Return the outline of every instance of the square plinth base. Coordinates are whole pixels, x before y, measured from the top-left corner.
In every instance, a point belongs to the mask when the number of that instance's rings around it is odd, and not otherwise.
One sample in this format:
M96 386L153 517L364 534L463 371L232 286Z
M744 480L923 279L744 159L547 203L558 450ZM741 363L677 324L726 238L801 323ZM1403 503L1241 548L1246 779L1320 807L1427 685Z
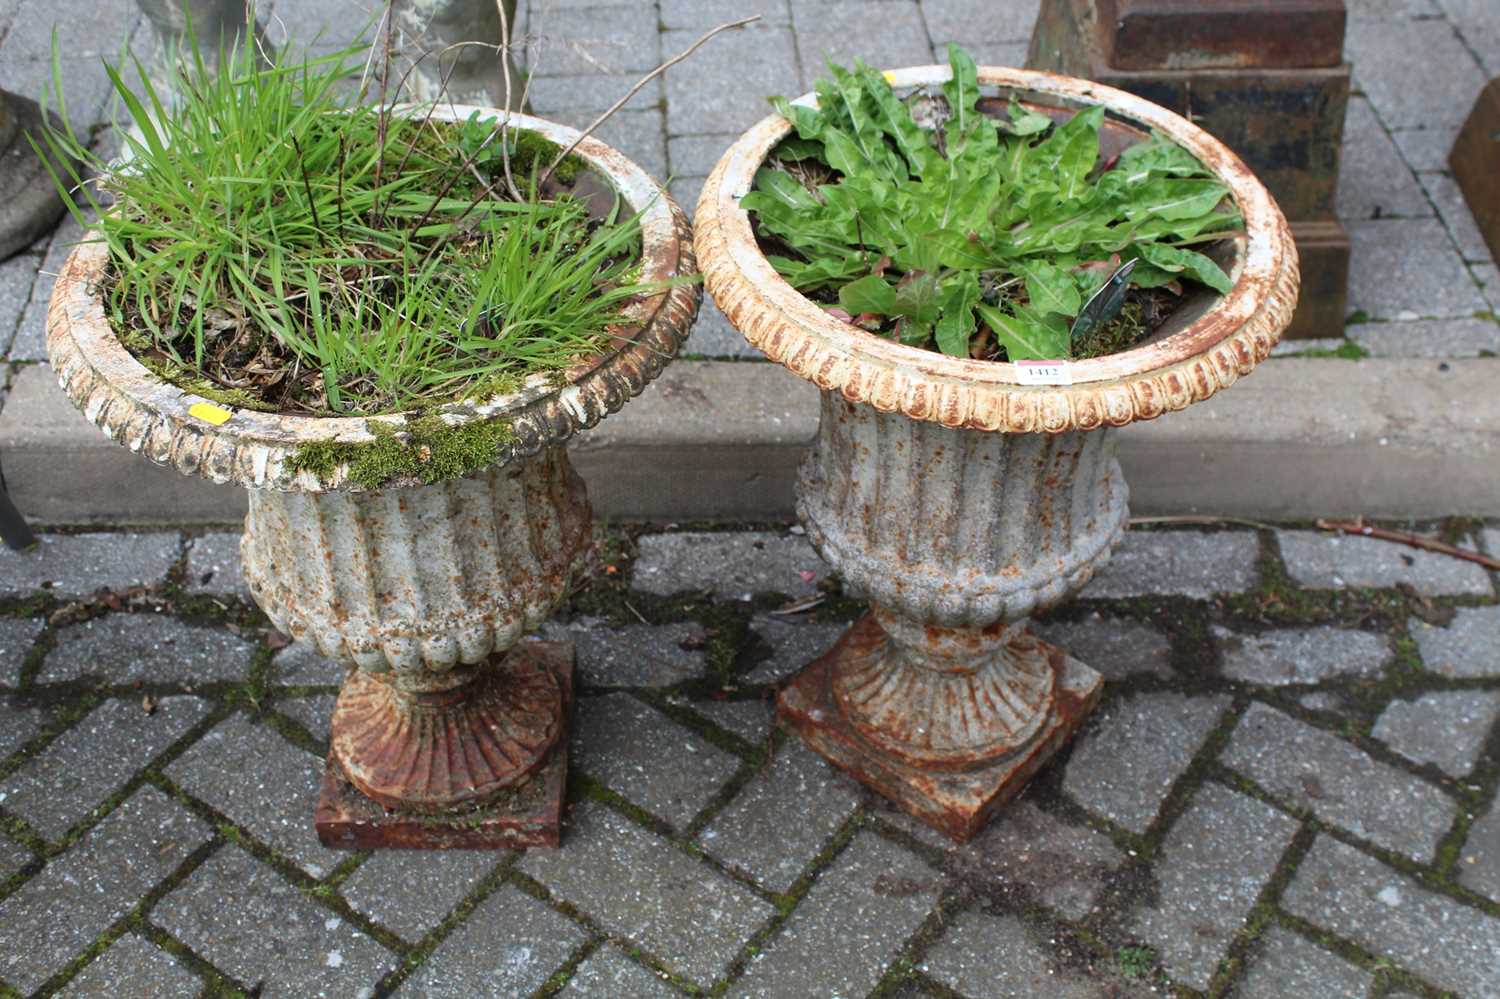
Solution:
M1054 708L1045 727L1028 748L1002 760L974 770L951 772L917 769L882 752L861 737L845 719L832 694L830 679L846 641L842 638L830 651L800 671L778 695L778 716L794 728L808 746L833 764L910 814L960 843L968 841L981 829L994 811L1021 791L1037 770L1068 742L1097 703L1103 688L1102 675L1058 649L1051 658L1058 676Z
M424 814L389 810L362 794L348 781L330 751L315 816L315 829L324 847L347 849L506 849L534 846L558 847L560 843L562 807L566 783L571 706L571 696L567 706L569 721L546 763L527 782L484 807L453 814ZM573 642L528 642L529 650L561 676L565 691L571 691L575 656Z

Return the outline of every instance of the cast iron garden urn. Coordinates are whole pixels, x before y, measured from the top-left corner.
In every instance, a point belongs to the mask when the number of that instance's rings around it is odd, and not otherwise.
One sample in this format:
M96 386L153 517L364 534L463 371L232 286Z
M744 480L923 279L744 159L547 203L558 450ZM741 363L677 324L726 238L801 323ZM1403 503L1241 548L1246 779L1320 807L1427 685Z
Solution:
M640 281L662 289L628 306L620 334L609 351L579 360L560 377L539 372L512 393L440 409L449 428L504 424L492 463L461 477L431 482L396 480L371 490L351 480L347 462L325 477L298 467L307 446L333 441L352 456L362 448L410 440L409 413L358 419L287 416L221 406L156 377L121 344L105 315L100 289L109 256L103 243L83 243L67 258L50 303L47 336L50 359L66 393L89 420L118 442L178 471L248 488L249 508L241 549L244 574L254 599L281 632L307 641L349 669L333 714L330 757L316 819L319 836L331 847L497 847L558 843L571 699L572 649L567 643L521 642L563 598L591 543L591 514L584 486L570 464L563 444L643 390L679 348L694 320L702 290L684 278L696 273L687 219L655 181L613 148L587 137L574 152L639 215L642 249ZM518 114L512 124L567 148L577 131ZM434 117L455 121L501 114L491 109L444 105Z
M1221 248L1217 259L1233 283L1228 293L1194 290L1149 341L1122 352L1042 369L948 356L875 336L835 316L793 289L770 264L740 203L766 159L792 128L779 114L764 119L729 148L708 179L697 207L695 244L711 297L753 346L822 389L820 430L799 471L796 511L816 549L870 609L830 649L791 679L778 696L778 714L819 754L956 841L966 840L1074 735L1099 696L1103 680L1096 671L1028 632L1027 619L1075 594L1107 559L1126 528L1128 490L1115 457L1114 428L1183 408L1228 386L1267 357L1291 317L1298 290L1297 260L1287 223L1266 190L1230 150L1185 119L1127 93L1078 79L1007 68L980 68L979 84L1018 100L1059 116L1100 103L1107 109L1100 145L1142 142L1153 130L1188 150L1228 187L1244 220L1244 232ZM896 91L937 85L952 77L947 65L887 72Z

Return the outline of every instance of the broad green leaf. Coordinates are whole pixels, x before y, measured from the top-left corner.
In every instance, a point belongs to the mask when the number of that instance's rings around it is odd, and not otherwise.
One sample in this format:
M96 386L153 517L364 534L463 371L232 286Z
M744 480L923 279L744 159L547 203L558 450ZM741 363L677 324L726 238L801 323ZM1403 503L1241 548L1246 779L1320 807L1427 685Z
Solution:
M1222 269L1211 259L1195 251L1159 244L1144 243L1134 247L1141 258L1160 269L1174 273L1184 273L1221 293L1227 293L1232 286L1232 282Z
M903 318L898 325L897 332L901 343L909 345L922 345L932 336L933 324L929 321L918 321L907 318Z
M1038 147L1036 160L1041 167L1054 176L1057 189L1064 199L1077 198L1084 190L1087 177L1092 170L1098 157L1098 129L1104 117L1104 107L1096 105L1076 114L1061 126Z
M1228 188L1215 180L1158 178L1130 193L1130 203L1126 207L1126 213L1131 217L1143 214L1174 221L1192 219L1212 213L1228 193Z
M979 315L1006 349L1009 360L1060 360L1069 357L1067 327L1060 319L1055 323L1029 321L1019 316L1009 314L996 307L981 303L976 306Z
M897 314L904 316L918 323L931 323L937 320L940 314L939 287L936 276L929 272L907 277L896 290L895 301Z
M817 140L821 137L825 122L822 113L817 109L802 105L795 105L784 97L773 97L769 99L773 107L782 117L795 126L798 136L804 140Z
M856 72L872 102L872 116L881 130L895 142L914 174L922 177L935 165L938 157L929 134L914 123L907 107L896 97L889 84L879 72L856 59Z
M1129 147L1122 152L1114 169L1128 175L1144 175L1152 174L1182 177L1196 177L1209 175L1209 171L1190 153L1170 140L1158 134L1147 141Z
M956 44L949 42L948 51L949 62L952 70L952 79L943 84L943 91L948 101L951 114L950 125L956 123L958 135L962 135L968 132L972 119L977 115L976 106L979 97L977 67L971 56Z
M1082 303L1078 290L1072 278L1068 273L1049 263L1038 260L1025 260L1015 263L1015 269L1024 276L1027 294L1033 308L1041 314L1055 313L1071 317L1077 315Z
M764 168L757 172L755 179L756 190L771 197L793 210L809 210L818 208L818 202L799 182L783 171Z
M943 229L928 234L922 238L932 246L939 266L963 270L978 271L994 265L994 255L978 242L972 241L959 232L951 229Z
M1000 129L1012 135L1023 137L1038 134L1045 131L1053 125L1053 121L1049 116L1029 109L1012 99L1008 107L1009 120L998 124Z
M841 287L839 294L840 305L851 314L875 313L888 316L898 314L897 293L883 278L875 275L868 275Z
M775 155L778 159L797 161L812 159L823 160L823 146L819 141L790 137L780 142L775 149Z
M941 316L936 322L934 334L937 347L941 352L950 356L967 358L969 354L969 344L976 327L974 307L979 301L980 293L977 277L970 273L963 273L948 281L943 287L940 294Z

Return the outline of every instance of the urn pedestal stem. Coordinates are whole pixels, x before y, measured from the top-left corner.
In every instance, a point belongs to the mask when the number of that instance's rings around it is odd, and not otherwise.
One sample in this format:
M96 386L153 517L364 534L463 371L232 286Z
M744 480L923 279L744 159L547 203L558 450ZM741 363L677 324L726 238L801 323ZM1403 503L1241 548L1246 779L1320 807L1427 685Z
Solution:
M305 493L253 490L241 551L252 596L281 631L314 641L321 652L351 667L334 708L327 782L315 825L331 845L370 846L411 837L427 816L491 810L484 818L494 835L488 845L524 845L509 815L490 806L537 778L549 816L560 808L571 681L570 650L552 647L539 654L517 640L540 624L560 600L591 539L591 516L583 484L560 446L514 463L431 485L370 491ZM367 800L365 827L341 815L336 803L350 797L342 781ZM556 842L555 827L541 842ZM526 809L530 826L540 820Z
M950 428L889 413L824 392L818 439L801 468L797 510L816 548L841 575L849 593L868 599L872 609L825 655L799 674L779 697L780 714L823 756L958 840L968 839L1075 731L1103 689L1099 674L1027 632L1026 618L1079 590L1124 532L1128 499L1109 430L1037 434L1005 434Z

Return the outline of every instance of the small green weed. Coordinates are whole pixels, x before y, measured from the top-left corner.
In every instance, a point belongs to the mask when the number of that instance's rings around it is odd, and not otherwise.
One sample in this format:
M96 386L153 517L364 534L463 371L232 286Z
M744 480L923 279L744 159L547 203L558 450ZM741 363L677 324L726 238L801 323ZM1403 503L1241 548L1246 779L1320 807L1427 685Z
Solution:
M1157 956L1155 950L1148 946L1122 946L1116 950L1116 960L1122 974L1127 977L1134 978L1149 976L1157 964Z

